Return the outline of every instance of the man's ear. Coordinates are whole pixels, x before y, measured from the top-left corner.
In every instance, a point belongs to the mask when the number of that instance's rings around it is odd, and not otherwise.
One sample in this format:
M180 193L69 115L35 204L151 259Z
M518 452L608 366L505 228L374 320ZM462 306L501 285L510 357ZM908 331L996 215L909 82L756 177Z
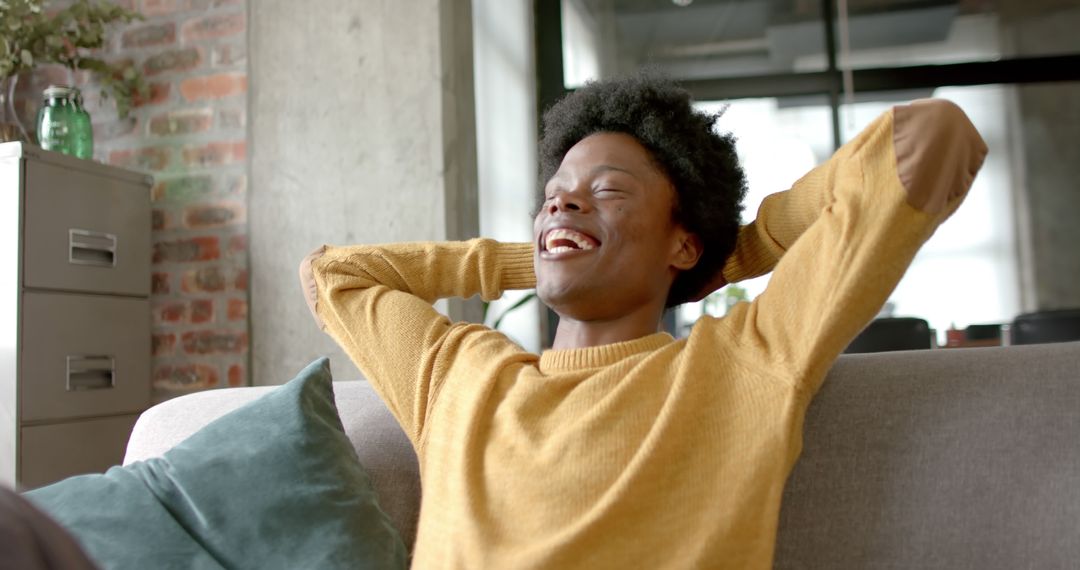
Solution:
M701 240L697 235L680 228L678 232L676 244L676 249L672 258L671 266L676 269L682 271L689 270L695 266L703 253L703 245Z

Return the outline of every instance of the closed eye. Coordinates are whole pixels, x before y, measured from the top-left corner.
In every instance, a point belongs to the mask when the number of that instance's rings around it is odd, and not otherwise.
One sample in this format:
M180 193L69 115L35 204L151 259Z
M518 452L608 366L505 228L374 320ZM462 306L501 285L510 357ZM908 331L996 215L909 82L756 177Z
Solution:
M623 190L614 188L601 188L594 191L594 194L605 197L612 197L624 195L625 193Z

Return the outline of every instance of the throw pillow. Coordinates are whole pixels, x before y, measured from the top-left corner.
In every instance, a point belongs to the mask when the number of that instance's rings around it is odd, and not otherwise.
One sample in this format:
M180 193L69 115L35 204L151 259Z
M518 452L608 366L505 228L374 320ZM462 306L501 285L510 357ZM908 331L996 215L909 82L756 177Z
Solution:
M110 469L106 474L77 476L25 494L71 532L102 568L243 568L264 569L405 568L407 555L400 537L377 503L373 489L343 428L335 406L328 360L323 358L306 367L296 378L267 395L210 423L159 458Z

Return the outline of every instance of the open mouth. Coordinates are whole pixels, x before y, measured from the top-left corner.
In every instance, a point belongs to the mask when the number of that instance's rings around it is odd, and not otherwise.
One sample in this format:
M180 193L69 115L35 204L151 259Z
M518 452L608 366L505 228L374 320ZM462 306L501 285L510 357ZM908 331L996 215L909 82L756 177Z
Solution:
M578 250L583 251L595 249L600 245L599 241L591 236L578 231L566 228L556 228L548 231L544 239L544 247L547 252L554 254L564 253Z

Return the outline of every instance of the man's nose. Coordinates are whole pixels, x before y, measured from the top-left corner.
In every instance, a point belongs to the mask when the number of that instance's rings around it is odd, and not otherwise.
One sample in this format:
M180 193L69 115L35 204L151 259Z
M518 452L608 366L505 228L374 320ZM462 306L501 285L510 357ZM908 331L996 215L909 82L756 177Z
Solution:
M549 206L549 214L552 215L561 211L584 212L589 210L589 203L587 198L577 191L570 192L560 192L556 194Z

